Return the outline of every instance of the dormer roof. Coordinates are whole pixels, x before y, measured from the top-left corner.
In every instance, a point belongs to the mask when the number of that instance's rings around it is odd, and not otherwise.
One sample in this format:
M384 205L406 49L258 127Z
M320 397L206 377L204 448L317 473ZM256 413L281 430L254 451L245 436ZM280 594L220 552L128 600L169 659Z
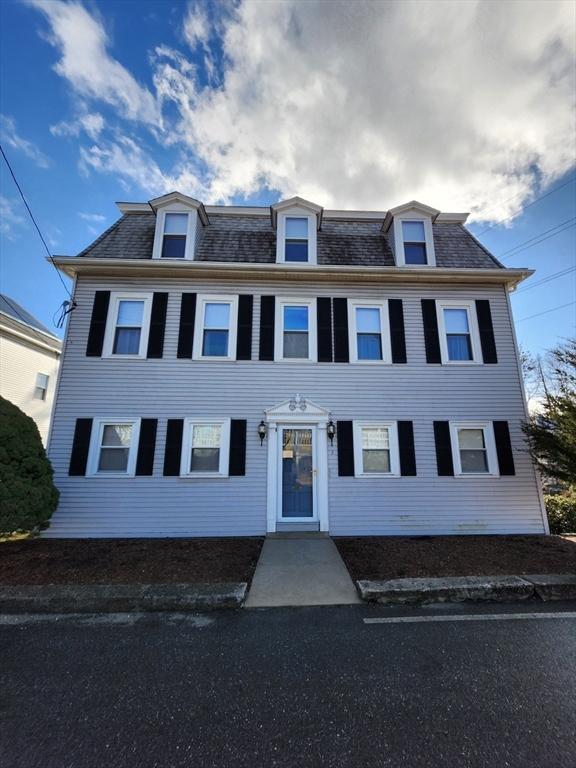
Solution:
M407 203L397 206L387 211L382 227L382 232L387 232L395 216L401 215L410 212L415 212L431 219L432 223L440 215L440 211L431 207L414 200Z
M270 206L272 226L276 229L277 219L277 214L295 207L306 209L316 216L317 220L317 229L319 230L321 226L323 211L323 207L297 196L284 200Z
M156 214L158 209L177 202L183 206L197 211L203 225L208 225L210 222L205 208L202 202L177 191L173 191L157 198L150 200L148 204Z

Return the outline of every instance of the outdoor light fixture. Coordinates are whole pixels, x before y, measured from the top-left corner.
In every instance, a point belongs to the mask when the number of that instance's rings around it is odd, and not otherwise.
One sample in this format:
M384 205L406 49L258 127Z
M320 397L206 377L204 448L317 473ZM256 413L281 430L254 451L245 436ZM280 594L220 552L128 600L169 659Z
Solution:
M263 420L259 423L258 428L258 435L260 439L261 445L263 444L263 441L267 434L267 428L266 424Z
M327 425L327 434L329 441L330 439L331 446L333 446L333 442L336 432L336 428L334 423L331 418Z

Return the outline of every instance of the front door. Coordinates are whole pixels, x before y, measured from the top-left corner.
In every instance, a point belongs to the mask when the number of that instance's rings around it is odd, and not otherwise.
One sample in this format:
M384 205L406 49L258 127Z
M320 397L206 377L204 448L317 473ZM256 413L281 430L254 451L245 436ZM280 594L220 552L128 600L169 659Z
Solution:
M285 522L312 521L316 520L316 474L315 465L316 461L315 426L283 426L279 428L280 446L280 475L279 502L278 507L280 520Z

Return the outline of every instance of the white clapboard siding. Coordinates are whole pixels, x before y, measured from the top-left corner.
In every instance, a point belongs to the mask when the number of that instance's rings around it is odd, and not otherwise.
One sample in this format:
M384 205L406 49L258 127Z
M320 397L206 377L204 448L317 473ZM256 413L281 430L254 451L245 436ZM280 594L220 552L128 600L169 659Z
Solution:
M298 393L330 411L335 419L413 420L418 476L394 478L338 478L336 442L329 450L329 522L332 535L502 533L541 533L545 530L535 474L526 451L520 426L525 414L505 291L502 286L422 286L415 284L380 286L313 285L287 281L281 288L278 283L173 279L105 280L81 277L77 285L77 308L71 316L50 450L62 499L47 536L200 536L254 535L266 533L267 446L261 446L256 430L265 410ZM295 296L339 296L362 299L403 298L404 304L408 365L382 365L262 362L258 361L260 294ZM169 291L163 360L121 360L84 356L95 290L130 290ZM68 477L67 472L76 417L155 417L159 418L154 476L132 478ZM176 358L181 292L254 294L253 360L215 363ZM162 476L166 419L194 416L248 419L246 476L217 479L185 479ZM426 364L420 298L490 299L499 362L495 365L443 366ZM433 420L505 420L509 421L517 475L511 477L454 478L437 476Z

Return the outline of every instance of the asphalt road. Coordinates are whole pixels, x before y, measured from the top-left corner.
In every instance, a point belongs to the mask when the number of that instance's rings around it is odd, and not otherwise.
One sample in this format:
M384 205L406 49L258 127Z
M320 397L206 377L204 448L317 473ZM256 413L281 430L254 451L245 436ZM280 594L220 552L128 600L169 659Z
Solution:
M229 766L236 768L380 766L419 768L574 768L576 764L576 604L391 609L360 607L243 610L202 616L104 616L0 621L0 765L4 768L205 768ZM457 621L457 615L552 612L554 617ZM422 617L433 619L448 615L452 619L366 624L365 618Z

